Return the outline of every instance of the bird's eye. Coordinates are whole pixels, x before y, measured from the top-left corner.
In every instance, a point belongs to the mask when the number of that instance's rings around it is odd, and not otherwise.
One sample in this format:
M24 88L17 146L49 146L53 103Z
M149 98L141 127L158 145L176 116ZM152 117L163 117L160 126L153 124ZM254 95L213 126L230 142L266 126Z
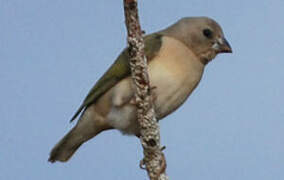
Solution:
M213 36L213 32L209 29L204 29L203 31L203 35L208 38L212 38Z

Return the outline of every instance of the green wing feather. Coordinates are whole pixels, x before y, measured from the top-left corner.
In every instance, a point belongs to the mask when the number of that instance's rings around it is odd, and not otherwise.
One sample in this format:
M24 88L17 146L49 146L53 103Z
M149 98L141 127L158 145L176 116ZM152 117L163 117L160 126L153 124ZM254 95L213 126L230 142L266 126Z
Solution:
M106 92L112 87L117 84L120 80L130 75L131 71L130 73L129 60L128 49L125 49L119 56L114 63L107 71L98 81L89 92L82 104L76 112L70 121L71 122L76 119L77 116L84 110L94 103ZM148 61L152 60L153 58L157 53L160 49L162 42L162 35L157 33L156 33L146 36L145 37L145 52Z

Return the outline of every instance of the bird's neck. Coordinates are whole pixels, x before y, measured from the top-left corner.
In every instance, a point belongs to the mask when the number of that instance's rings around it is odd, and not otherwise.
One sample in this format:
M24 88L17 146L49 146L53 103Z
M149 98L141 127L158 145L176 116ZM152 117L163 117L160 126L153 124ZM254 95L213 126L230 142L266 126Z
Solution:
M203 65L207 65L211 60L210 60L206 58L199 58L199 60Z
M206 52L202 52L198 54L196 54L199 60L202 64L206 65L215 58L217 54L216 53L215 51L211 50L207 50Z

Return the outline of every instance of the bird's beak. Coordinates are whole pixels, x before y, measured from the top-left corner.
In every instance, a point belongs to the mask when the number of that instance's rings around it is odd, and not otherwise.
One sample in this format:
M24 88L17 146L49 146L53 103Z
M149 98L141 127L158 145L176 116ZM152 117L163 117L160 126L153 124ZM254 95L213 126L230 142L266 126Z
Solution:
M213 48L216 49L217 52L220 53L232 53L232 49L229 43L226 39L222 37L222 38L217 39L217 42L213 44Z

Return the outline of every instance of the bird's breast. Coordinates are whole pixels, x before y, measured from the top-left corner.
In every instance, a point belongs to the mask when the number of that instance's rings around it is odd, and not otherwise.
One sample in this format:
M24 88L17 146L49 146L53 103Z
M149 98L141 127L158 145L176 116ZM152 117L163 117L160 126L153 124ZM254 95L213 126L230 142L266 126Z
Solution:
M188 48L181 42L172 38L164 37L160 51L150 62L148 66L150 85L155 88L153 90L155 110L157 118L160 119L172 112L182 104L195 88L200 80L203 72L204 66ZM110 90L98 104L103 104L103 101L111 101L107 115L107 120L110 126L120 130L124 133L129 134L135 134L139 133L139 127L137 124L137 119L136 108L130 101L134 94L134 89L131 77L127 77Z
M163 45L160 50L157 56L150 62L149 67L149 73L151 86L157 87L153 91L156 98L155 103L154 101L157 117L160 119L165 116L172 112L180 106L187 98L198 84L202 76L204 67L196 57L184 44L177 40L167 37L163 37Z

